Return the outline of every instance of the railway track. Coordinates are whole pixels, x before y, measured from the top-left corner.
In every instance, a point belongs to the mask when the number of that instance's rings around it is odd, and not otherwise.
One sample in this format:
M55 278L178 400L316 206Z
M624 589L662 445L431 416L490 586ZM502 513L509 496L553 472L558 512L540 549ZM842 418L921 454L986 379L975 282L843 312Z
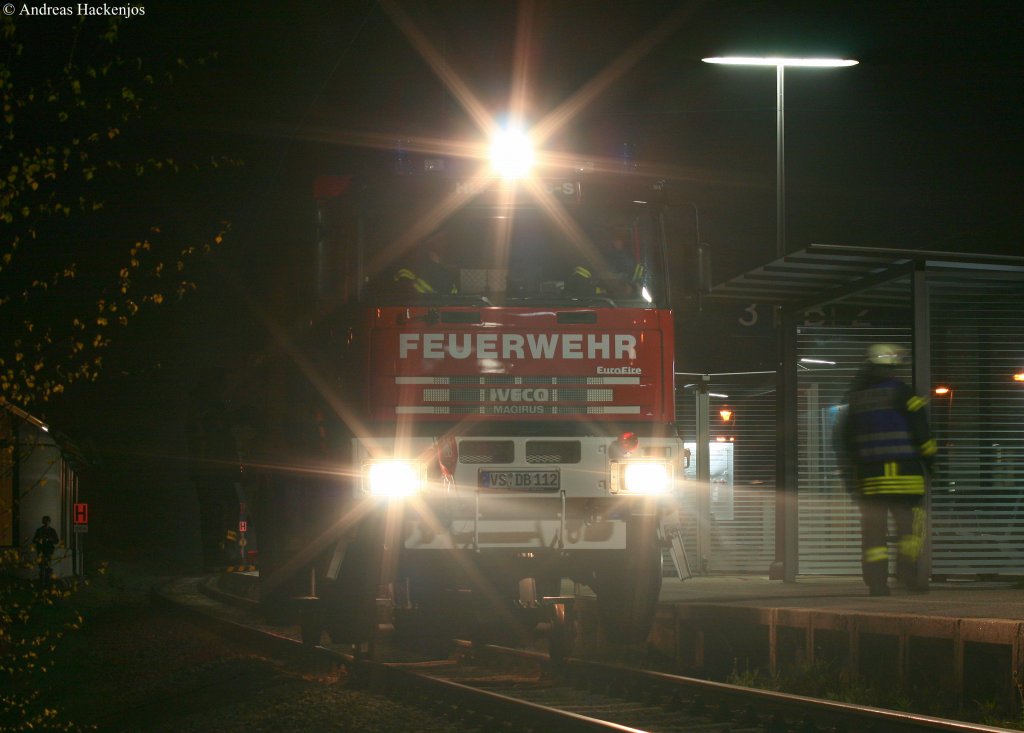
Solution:
M201 607L178 604L171 595L156 596L225 633L260 647L263 651L305 663L346 666L354 682L440 715L464 720L468 730L505 731L607 731L771 733L912 733L951 731L961 733L1007 733L1007 729L737 686L618 665L573 658L554 661L544 653L461 641L453 642L453 652L447 659L399 658L401 650L378 653L374 659L362 658L343 648L303 645L298 628L270 626L241 611L226 613L214 603Z

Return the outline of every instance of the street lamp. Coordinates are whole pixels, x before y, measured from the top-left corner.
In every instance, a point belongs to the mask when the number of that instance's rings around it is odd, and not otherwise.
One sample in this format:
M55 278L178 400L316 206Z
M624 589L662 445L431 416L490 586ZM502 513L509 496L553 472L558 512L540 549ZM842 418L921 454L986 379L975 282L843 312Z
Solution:
M733 57L711 57L702 59L705 63L736 65L776 66L777 76L777 229L776 235L777 257L784 257L786 253L785 234L785 180L784 157L784 70L786 66L813 67L827 67L831 68L856 65L859 61L846 59L814 58L752 57Z

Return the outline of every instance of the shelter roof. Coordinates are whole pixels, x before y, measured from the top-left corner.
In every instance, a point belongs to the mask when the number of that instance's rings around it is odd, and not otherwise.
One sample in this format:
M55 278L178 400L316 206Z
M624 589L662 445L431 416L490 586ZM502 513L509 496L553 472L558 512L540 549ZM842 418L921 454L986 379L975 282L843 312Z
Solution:
M917 268L932 272L952 286L961 282L966 284L978 276L1024 282L1024 257L938 251L881 248L823 244L812 244L806 248L792 253L713 286L705 298L712 301L733 301L764 303L795 310L801 310L843 299L848 302L873 306L910 304L906 278Z

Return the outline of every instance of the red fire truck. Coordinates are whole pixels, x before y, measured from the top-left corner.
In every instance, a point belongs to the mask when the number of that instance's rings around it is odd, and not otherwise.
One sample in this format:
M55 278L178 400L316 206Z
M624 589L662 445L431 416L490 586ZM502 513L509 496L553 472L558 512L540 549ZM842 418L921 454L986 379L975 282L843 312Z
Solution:
M298 479L295 470L280 471L256 517L266 594L285 588L305 597L304 632L315 642L323 629L344 640L373 618L373 600L384 586L393 603L396 627L436 624L453 617L451 597L472 595L476 620L501 626L533 611L564 617L566 580L593 590L605 633L617 642L646 639L661 587L664 514L682 480L685 452L674 423L674 335L667 274L667 249L685 244L674 236L663 183L631 171L604 175L582 166L570 175L518 184L467 175L445 160L404 158L400 172L382 179L328 178L318 180L317 317L309 339L320 346L315 360L300 344L290 347L310 401L286 398L287 408L315 416L313 430L283 429L293 446L311 435L323 450L303 465L321 467Z

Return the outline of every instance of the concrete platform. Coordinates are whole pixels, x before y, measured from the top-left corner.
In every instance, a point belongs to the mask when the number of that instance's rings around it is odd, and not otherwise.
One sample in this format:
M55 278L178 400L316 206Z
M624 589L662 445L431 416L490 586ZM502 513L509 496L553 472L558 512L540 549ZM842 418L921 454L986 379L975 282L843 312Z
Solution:
M870 597L866 587L860 578L845 576L800 576L794 584L770 579L765 576L700 576L681 581L675 578L664 578L661 596L662 603L706 604L725 603L743 606L780 605L841 609L852 611L911 614L925 616L968 618L995 618L1024 620L1024 579L1014 578L995 581L962 580L930 584L929 594L910 594L891 583L893 595L886 597Z
M1002 709L1019 710L1024 672L1024 586L1016 578L1003 581L954 581L932 584L928 594L909 594L894 587L891 597L870 597L860 578L807 576L789 584L757 576L695 577L684 581L666 578L650 645L684 669L719 679L738 666L774 673L790 665L826 664L840 667L849 677L874 685L896 686L900 689L927 689L934 693L954 696L957 701L990 701Z

